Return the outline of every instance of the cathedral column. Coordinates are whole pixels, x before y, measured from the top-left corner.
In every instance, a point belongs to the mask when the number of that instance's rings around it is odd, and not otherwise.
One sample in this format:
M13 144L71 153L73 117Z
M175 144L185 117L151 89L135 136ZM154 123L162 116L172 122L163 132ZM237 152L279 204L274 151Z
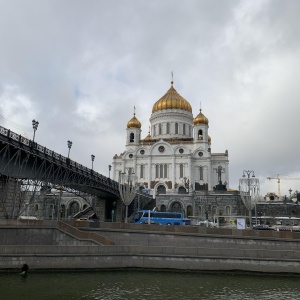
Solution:
M175 184L176 176L175 161L175 154L173 154L172 157L172 189L175 190Z
M192 156L190 153L188 156L188 164L189 180L189 185L190 185L194 186L193 181L194 183L194 178L192 178Z
M125 162L126 161L122 160L122 173L125 173ZM119 178L118 179L119 181Z
M134 159L133 166L133 170L134 174L138 177L137 170L138 172L137 167L137 157L135 154Z
M207 170L208 174L207 172L208 182L208 190L213 190L212 185L212 173L211 175L212 168L211 163L210 166L208 166Z
M148 157L148 189L152 188L151 187L151 182L152 166L152 158L150 154Z

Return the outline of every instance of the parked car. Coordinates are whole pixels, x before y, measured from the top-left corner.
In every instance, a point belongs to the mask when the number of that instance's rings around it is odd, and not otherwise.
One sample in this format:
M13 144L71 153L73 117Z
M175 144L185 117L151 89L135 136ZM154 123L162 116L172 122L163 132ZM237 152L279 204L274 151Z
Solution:
M217 227L218 224L213 222L211 222L207 220L203 221L198 221L196 224L196 225L204 227L208 227L212 228Z
M267 225L254 225L253 228L255 230L276 230L274 228Z

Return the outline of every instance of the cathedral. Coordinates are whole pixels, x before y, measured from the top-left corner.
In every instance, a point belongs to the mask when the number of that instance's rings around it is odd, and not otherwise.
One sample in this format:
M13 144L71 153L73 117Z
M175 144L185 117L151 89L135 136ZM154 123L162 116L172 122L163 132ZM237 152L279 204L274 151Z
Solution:
M209 133L209 121L200 108L199 113L194 117L190 103L177 92L172 81L169 90L157 101L153 104L148 135L142 139L141 134L141 124L137 117L135 112L127 124L125 152L113 157L113 179L118 181L122 173L134 173L140 190L153 196L156 201L156 208L161 211L182 211L186 217L191 216L216 215L238 213L236 199L237 195L231 194L227 191L229 184L229 162L227 149L224 153L213 153L211 147L212 139Z

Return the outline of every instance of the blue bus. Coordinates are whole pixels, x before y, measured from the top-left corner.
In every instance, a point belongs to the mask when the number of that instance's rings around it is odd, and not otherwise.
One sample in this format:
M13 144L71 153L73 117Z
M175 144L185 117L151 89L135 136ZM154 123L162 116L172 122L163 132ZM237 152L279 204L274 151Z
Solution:
M150 220L150 224L171 225L182 225L183 223L183 217L182 213L178 212L161 212L146 210L140 210L135 213L134 219L134 223L137 224L145 223L146 225ZM149 215L150 212L150 217Z

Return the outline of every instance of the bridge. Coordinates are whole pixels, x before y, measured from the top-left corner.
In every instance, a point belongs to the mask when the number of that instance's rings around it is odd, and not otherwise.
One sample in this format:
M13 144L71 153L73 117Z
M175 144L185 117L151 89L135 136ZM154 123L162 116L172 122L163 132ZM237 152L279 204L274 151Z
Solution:
M120 200L119 187L119 183L96 172L78 163L28 139L1 126L0 127L0 204L5 218L17 218L22 212L22 206L24 206L22 195L25 186L30 187L31 191L55 188L59 187L80 196L91 195L111 203Z

